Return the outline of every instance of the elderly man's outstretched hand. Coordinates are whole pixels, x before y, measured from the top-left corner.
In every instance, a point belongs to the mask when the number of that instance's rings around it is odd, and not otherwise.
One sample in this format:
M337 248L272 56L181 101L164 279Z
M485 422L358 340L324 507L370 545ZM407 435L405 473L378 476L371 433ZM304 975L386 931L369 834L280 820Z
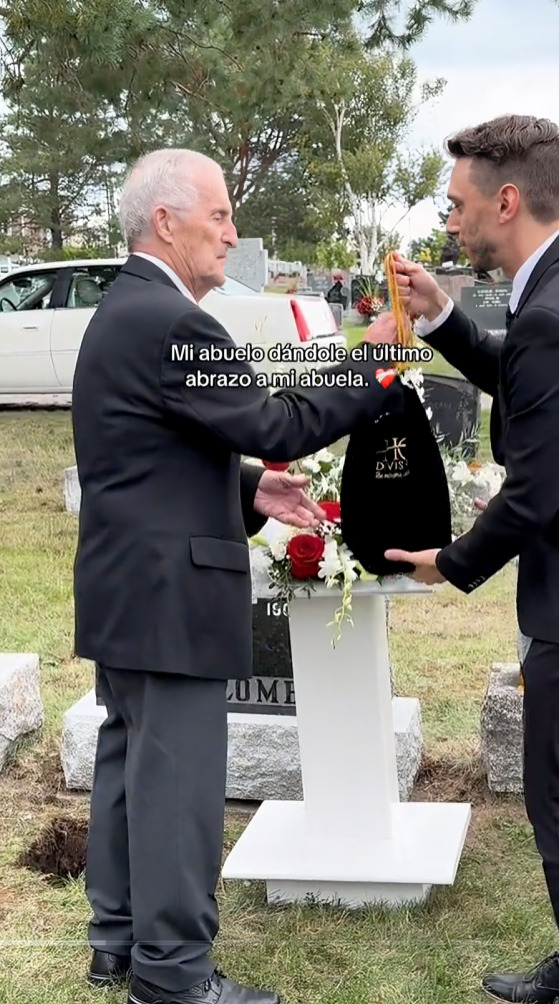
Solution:
M254 507L255 511L269 518L273 518L283 523L304 529L317 527L326 517L326 513L313 501L307 496L303 490L309 483L310 479L304 475L292 475L286 472L266 470L260 479L254 500Z

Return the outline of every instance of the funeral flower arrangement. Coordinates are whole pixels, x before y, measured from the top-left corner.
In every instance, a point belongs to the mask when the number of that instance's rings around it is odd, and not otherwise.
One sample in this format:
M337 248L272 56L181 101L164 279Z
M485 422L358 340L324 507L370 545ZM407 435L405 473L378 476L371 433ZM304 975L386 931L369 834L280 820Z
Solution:
M371 319L377 316L384 306L384 301L379 297L368 295L364 295L355 303L355 308L360 315L367 319Z
M334 643L340 638L342 621L346 620L351 623L352 586L357 577L375 578L364 571L342 540L340 525L340 507L339 496L344 457L323 448L317 453L288 465L265 465L304 474L311 479L305 492L321 506L327 517L317 529L311 531L286 526L277 538L269 541L259 536L251 538L253 543L264 547L267 571L271 580L277 587L282 600L290 600L296 591L303 590L308 596L318 583L324 583L327 587L341 590L341 601L334 617Z
M458 536L467 531L478 513L474 506L475 499L479 497L486 502L501 490L503 474L496 464L482 464L474 460L467 461L461 454L460 450L442 452L450 498L453 533Z

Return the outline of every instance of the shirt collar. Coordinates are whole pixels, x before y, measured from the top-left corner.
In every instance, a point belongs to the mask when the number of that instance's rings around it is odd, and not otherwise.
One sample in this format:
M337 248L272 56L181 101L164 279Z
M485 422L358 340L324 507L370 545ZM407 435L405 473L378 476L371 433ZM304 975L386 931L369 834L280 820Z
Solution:
M142 252L137 251L132 253L153 263L166 273L172 280L180 291L193 302L197 303L194 297L171 267L167 263L152 255Z
M548 248L556 239L559 235L559 229L547 239L523 264L514 277L509 306L513 314L516 310L528 281L538 262Z

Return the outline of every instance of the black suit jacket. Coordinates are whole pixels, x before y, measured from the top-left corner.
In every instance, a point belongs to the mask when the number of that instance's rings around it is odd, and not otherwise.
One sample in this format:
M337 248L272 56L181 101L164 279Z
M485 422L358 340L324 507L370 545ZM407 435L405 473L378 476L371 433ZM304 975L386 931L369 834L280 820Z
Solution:
M241 455L279 461L297 459L349 434L358 420L380 414L389 404L395 388L383 389L373 376L378 363L348 360L329 369L343 377L349 369L366 377L370 386L282 390L274 393L254 385L217 386L217 378L240 374L254 378L254 371L245 362L201 362L195 355L212 347L231 351L235 343L219 323L182 294L164 271L145 259L131 255L85 331L75 370L72 412L77 465L82 494L75 572L75 633L77 654L106 666L225 679L249 677L252 671L252 607L248 536L265 522L253 512L252 501L263 468L241 463ZM186 386L188 377L206 386Z
M476 520L473 528L439 553L436 564L448 580L468 594L519 554L517 601L519 626L525 635L559 643L559 238L548 248L531 275L504 341L480 330L456 306L447 322L425 339L469 380L494 398L491 415L491 442L495 460L505 467L506 477L501 490Z

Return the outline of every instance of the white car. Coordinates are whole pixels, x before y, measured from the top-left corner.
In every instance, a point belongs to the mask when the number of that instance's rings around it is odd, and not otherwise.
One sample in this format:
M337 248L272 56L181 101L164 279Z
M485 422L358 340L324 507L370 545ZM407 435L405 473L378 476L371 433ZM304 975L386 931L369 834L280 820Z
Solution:
M0 281L0 395L35 394L71 394L76 359L83 334L98 304L117 276L124 259L105 259L45 263L16 269ZM346 345L345 337L339 329L329 304L321 297L257 292L229 277L223 287L216 287L200 301L200 306L222 323L237 345L260 348L263 362L252 362L254 369L268 371L313 370L340 360ZM306 359L292 357L306 352Z

